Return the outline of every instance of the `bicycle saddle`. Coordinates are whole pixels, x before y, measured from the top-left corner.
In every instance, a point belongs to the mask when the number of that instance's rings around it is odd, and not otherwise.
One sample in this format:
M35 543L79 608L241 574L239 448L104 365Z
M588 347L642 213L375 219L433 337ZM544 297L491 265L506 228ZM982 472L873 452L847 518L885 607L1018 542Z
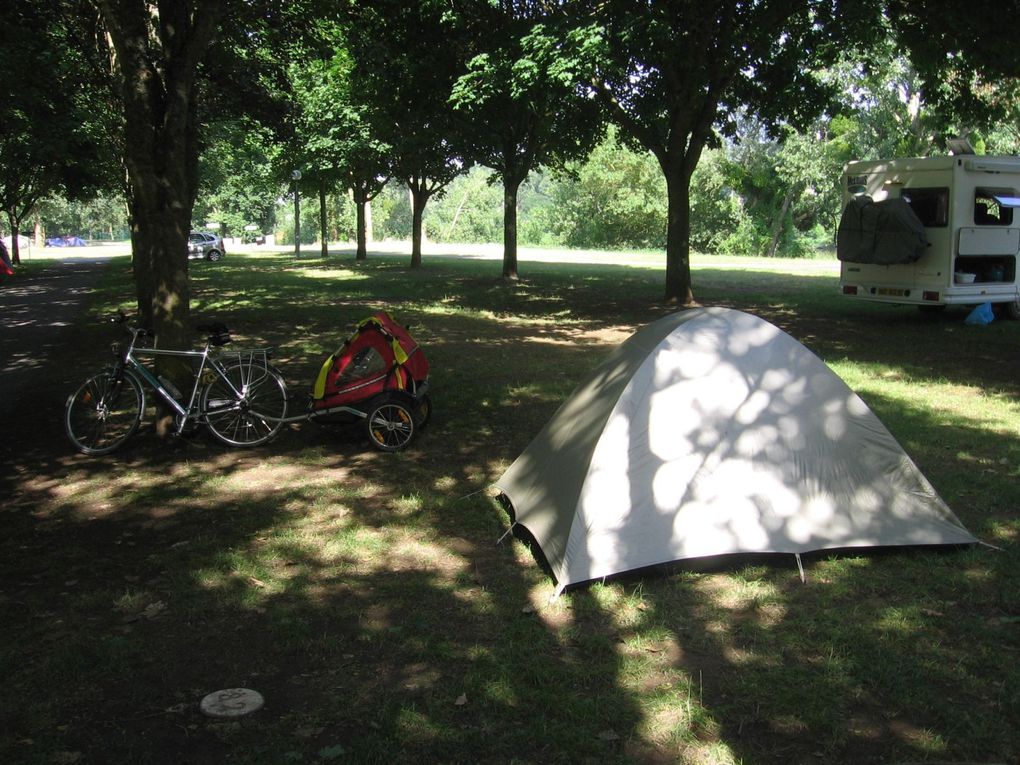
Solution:
M231 341L230 332L225 324L218 322L196 326L196 330L207 334L209 342L214 345L219 346L225 345Z

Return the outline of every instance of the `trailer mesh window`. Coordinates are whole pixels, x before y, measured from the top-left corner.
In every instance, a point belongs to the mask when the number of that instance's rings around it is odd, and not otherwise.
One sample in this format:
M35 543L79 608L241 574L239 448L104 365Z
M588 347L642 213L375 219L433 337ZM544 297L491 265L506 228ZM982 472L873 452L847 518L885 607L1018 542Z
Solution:
M1004 189L996 189L978 188L975 192L974 215L974 225L1005 226L1011 225L1013 221L1013 207L1005 205L1002 201L1016 196L1016 191Z
M909 205L915 214L925 227L946 227L948 223L949 201L949 188L903 188L900 195Z

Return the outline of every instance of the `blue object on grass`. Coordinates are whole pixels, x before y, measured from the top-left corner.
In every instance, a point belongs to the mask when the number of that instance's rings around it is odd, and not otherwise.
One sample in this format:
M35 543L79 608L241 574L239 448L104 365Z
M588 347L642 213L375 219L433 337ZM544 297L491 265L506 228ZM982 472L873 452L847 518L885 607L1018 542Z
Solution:
M984 303L972 310L965 320L965 324L970 325L986 325L994 321L994 314L991 303Z

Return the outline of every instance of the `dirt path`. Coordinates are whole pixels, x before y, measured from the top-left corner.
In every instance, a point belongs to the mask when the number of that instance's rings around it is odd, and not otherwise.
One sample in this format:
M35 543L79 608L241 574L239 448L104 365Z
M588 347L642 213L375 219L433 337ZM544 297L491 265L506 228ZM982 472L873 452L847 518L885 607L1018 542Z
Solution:
M71 390L92 368L101 366L103 358L83 367L81 342L84 327L92 321L86 314L90 294L109 262L108 258L77 259L54 261L42 271L8 280L0 288L0 457L5 465L30 464L33 459L50 458L56 453L68 453L70 446L63 433L62 419L64 403Z

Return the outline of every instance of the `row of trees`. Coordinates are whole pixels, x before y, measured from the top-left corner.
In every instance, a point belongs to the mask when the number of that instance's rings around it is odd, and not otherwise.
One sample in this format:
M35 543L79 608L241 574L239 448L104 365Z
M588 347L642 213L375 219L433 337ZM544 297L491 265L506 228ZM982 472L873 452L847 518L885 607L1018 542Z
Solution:
M815 133L790 132L780 140L768 139L753 131L704 154L691 181L691 245L696 251L742 255L810 256L820 247L830 247L840 207L838 173L844 160L924 153L932 148L932 133L899 151L876 138L868 125L886 121L895 127L912 108L905 98L895 97L886 105L861 106L834 119L820 121ZM568 172L536 171L520 186L518 236L522 244L534 246L662 249L665 244L666 200L664 182L653 155L623 147L613 129L583 162L572 162ZM233 135L218 128L221 136L203 152L200 189L192 217L196 224L217 220L226 236L255 238L245 229L253 224L259 232L276 232L278 242L293 243L292 202L264 156L265 141L256 140L265 132L250 128ZM444 194L430 202L423 224L423 236L433 242L486 243L500 241L503 234L503 192L490 170L477 166L451 181ZM35 207L40 232L80 234L90 240L128 237L126 206L121 195L102 194L86 202L50 198ZM376 239L405 240L411 237L412 217L407 188L391 181L371 203L368 230ZM332 188L326 197L325 218L301 228L303 242L355 240L357 233L357 209L349 190ZM1014 154L1020 151L1020 132L1010 124L1005 129L971 137L971 141L988 152ZM911 75L898 60L878 93L910 92ZM302 219L313 222L321 213L319 195L303 199ZM889 134L906 135L890 126Z
M303 191L324 201L339 188L350 190L358 212L359 257L364 257L364 209L386 184L402 184L411 191L412 266L420 265L423 211L452 181L476 164L488 168L502 188L504 277L517 278L518 192L535 170L587 172L621 157L638 157L629 170L660 189L647 197L666 201L665 213L630 196L599 223L618 225L617 240L641 238L628 228L642 213L662 237L645 237L648 245L665 245L665 297L683 304L693 301L689 256L693 232L712 237L732 226L694 227L694 220L732 217L736 200L748 221L768 219L769 225L745 225L743 235L765 252L776 252L794 221L817 219L837 152L867 133L927 152L940 135L987 123L1015 106L1018 65L998 43L992 3L976 0L963 10L950 0L919 5L901 0L765 0L757 1L520 0L327 2L323 0L188 0L152 4L143 0L17 0L0 10L0 53L30 39L36 61L2 81L6 97L20 110L0 139L4 207L13 229L45 192L72 197L101 186L127 190L139 307L168 345L181 340L189 312L186 240L203 177L220 200L210 202L249 221L264 222L275 204L236 169L243 164L270 184L301 168ZM841 112L891 96L866 85L904 44L918 74L916 93L902 89L892 97L901 107L874 111L895 126L841 121ZM590 241L592 216L580 196L555 198L556 218L575 222L562 237ZM690 194L699 165L705 174L698 187L719 190L719 196ZM50 174L29 189L24 180L45 168ZM605 161L584 163L596 145Z

